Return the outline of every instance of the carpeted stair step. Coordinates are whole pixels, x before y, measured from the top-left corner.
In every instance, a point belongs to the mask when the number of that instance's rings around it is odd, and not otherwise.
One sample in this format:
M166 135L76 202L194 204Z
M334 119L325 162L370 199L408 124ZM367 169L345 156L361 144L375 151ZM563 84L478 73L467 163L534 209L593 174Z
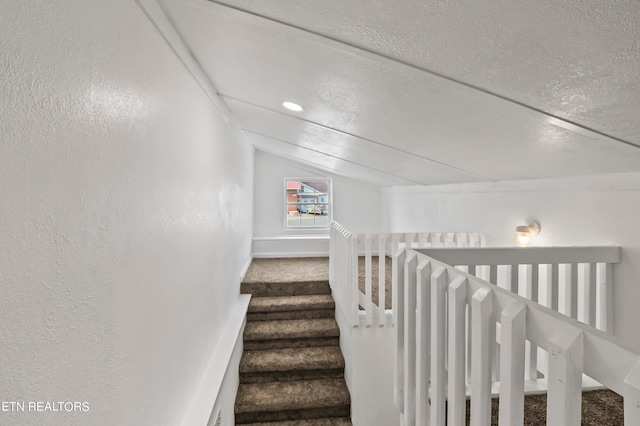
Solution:
M350 396L344 380L344 360L339 348L339 329L335 317L335 307L328 281L328 258L262 259L253 259L242 285L242 292L253 295L248 311L244 335L244 351L240 364L240 383L236 399L235 422L239 425L268 426L341 426L350 425Z
M320 419L315 419L297 420L289 421L258 423L254 423L246 424L246 426L350 426L353 424L349 418L318 418Z
M339 329L336 320L332 318L330 319L312 319L290 320L259 321L249 322L246 324L244 334L244 342L245 350L259 350L292 347L321 346L334 346L339 344Z
M317 295L305 295L289 296L267 297L252 297L249 307L247 317L247 321L258 321L288 319L306 319L333 318L335 315L335 303L331 295L327 294L321 294Z
M344 360L339 346L326 346L322 347L290 348L250 351L244 352L240 364L240 383L255 383L273 381L302 380L343 377L344 367Z
M255 297L268 297L287 296L302 295L325 294L331 294L328 280L302 280L291 282L243 282L241 285L241 292L244 294L251 294Z
M241 424L261 422L271 422L338 417L348 417L350 413L350 396L344 379L322 379L320 380L306 380L262 383L240 384L238 390L235 407L236 424Z
M320 338L290 339L266 340L244 341L244 351L250 351L285 348L300 348L307 347L330 346L339 346L339 337L324 337Z

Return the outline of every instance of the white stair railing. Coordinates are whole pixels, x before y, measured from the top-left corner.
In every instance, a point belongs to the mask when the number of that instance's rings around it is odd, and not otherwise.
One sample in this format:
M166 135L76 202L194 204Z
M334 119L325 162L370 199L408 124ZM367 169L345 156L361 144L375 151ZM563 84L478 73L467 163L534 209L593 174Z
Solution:
M471 426L490 425L491 395L499 395L500 426L523 424L523 407L526 381L546 379L548 390L547 425L580 425L581 393L584 373L624 397L625 411L625 425L640 425L640 355L628 349L611 335L534 302L447 264L431 255L434 251L403 249L394 254L394 283L398 285L398 305L394 312L396 328L395 367L395 402L401 413L403 426L444 425L446 415L448 425L464 425L467 387L471 398ZM526 374L526 340L548 353L548 376L544 379L533 379ZM616 261L615 248L591 248L562 257L559 262L576 263L610 263ZM508 259L507 265L520 264L524 251ZM546 264L550 259L541 258L524 264ZM603 249L593 261L586 254ZM492 265L485 258L479 264ZM465 357L470 352L470 363ZM453 264L462 264L458 259Z
M466 249L430 249L422 252L427 255L483 279L540 304L604 331L612 332L613 328L611 307L613 286L612 277L612 265L620 261L620 247L598 246L596 247L546 247Z
M386 281L387 258L400 248L484 247L486 243L484 235L476 232L427 232L405 233L369 233L353 234L338 222L332 221L330 229L330 282L336 302L353 328L362 325L369 327L376 322L380 327L385 326L385 316L390 315L392 310L385 303L389 285ZM359 280L361 276L364 281L364 293L359 288ZM373 267L377 261L376 271ZM391 300L396 300L393 294Z
M332 222L330 230L330 284L333 296L336 304L336 308L347 322L349 327L353 327L359 320L358 302L359 292L357 285L358 280L357 257L357 237L349 232L348 230L336 222Z

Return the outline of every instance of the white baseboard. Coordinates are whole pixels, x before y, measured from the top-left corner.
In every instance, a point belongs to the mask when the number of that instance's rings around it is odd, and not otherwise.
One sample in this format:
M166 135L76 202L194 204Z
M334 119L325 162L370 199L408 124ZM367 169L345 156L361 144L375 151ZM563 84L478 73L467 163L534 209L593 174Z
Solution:
M242 270L240 278L240 282L243 282L246 275L255 256L251 255Z
M329 235L311 235L309 236L285 236L263 237L254 237L252 247L252 255L257 258L274 257L329 257Z
M252 258L280 258L303 257L329 257L329 252L273 252L269 253L264 253L254 254Z

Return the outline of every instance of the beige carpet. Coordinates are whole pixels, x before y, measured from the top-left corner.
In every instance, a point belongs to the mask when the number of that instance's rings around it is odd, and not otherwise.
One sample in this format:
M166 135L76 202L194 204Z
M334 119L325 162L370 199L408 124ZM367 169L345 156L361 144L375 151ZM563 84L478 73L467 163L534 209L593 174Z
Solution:
M304 258L255 258L252 262L242 283L283 283L296 282L319 281L329 281L329 259L326 257Z
M624 415L623 398L619 395L609 390L598 390L596 391L584 392L582 396L582 420L581 424L585 426L624 426ZM525 397L524 418L524 426L541 426L546 425L546 419L547 397L546 393L538 395L530 395ZM499 407L499 400L495 398L492 402L492 416L491 425L498 426ZM466 425L470 424L469 400L467 403L467 420Z

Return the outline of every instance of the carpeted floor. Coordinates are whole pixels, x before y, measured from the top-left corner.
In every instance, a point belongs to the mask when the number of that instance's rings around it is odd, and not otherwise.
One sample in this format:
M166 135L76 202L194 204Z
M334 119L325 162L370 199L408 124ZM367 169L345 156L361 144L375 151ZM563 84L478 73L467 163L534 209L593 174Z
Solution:
M242 283L281 283L313 281L329 281L329 259L326 257L307 257L305 258L254 258Z
M624 426L624 417L623 398L619 395L609 390L596 390L582 393L582 426ZM546 425L546 419L547 397L546 393L537 395L529 395L525 397L524 418L524 426L541 426ZM495 398L492 402L492 416L491 425L498 425L499 405L499 400ZM466 425L470 424L469 400L467 403L467 420Z

